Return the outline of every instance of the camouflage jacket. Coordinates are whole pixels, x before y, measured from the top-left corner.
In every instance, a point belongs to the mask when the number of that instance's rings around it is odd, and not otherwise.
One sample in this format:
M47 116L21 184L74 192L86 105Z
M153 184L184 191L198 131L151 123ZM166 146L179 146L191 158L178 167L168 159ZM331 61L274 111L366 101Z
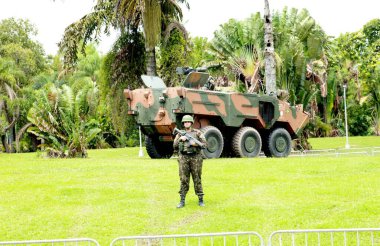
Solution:
M173 143L173 147L175 151L177 151L181 154L193 154L200 153L201 149L201 147L195 144L194 146L189 140L188 140L184 142L180 140L181 135L178 133L175 138ZM201 142L207 146L207 142L205 138L203 133L200 130L192 128L190 132L187 132L187 133Z

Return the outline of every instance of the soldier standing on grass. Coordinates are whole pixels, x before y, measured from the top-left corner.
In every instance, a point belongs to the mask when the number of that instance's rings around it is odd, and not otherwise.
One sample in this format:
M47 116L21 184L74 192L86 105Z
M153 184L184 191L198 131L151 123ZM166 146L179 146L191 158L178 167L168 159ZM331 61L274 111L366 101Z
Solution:
M178 157L179 168L180 184L181 182L179 194L181 199L180 202L177 206L177 208L181 208L185 206L185 198L187 193L189 189L190 175L191 174L193 180L195 192L199 199L199 206L205 206L203 199L203 194L204 196L201 180L203 160L201 153L201 147L186 137L178 133L175 138L173 145L174 149L178 151L179 159ZM189 115L185 115L182 119L182 123L184 127L187 134L198 140L206 146L207 142L203 134L200 130L192 128L194 121L193 117Z

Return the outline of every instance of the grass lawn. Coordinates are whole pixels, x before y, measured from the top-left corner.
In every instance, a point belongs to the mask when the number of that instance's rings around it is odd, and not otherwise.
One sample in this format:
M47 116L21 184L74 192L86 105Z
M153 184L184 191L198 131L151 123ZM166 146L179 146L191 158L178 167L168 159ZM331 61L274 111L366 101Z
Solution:
M332 137L328 138L313 138L309 139L310 144L311 144L313 149L315 150L320 149L340 149L345 148L346 141L346 137ZM380 137L378 136L367 136L363 137L359 136L354 136L356 137L349 137L349 144L351 148L355 148L376 147L380 147Z
M273 230L290 229L379 227L380 211L380 156L318 157L275 159L270 158L240 159L236 158L205 160L203 174L206 208L197 207L197 199L191 186L186 202L186 207L182 209L174 208L179 200L179 184L177 159L153 160L146 155L142 158L138 158L138 148L99 150L90 151L88 159L47 159L38 157L36 153L20 154L0 154L0 241L65 238L87 237L96 239L101 245L108 245L115 237L137 235L178 234L234 231L257 231L266 239ZM311 142L320 148L336 148L344 145L344 137L341 142L331 139L312 139ZM366 146L370 143L374 146L380 146L378 138L350 138L352 145Z

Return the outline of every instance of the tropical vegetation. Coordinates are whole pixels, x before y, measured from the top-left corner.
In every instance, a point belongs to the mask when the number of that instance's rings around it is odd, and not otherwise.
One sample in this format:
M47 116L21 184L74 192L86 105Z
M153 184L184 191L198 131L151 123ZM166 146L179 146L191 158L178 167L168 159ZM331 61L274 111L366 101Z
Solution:
M25 125L28 125L28 121L26 118L27 112L34 99L34 94L31 88L34 78L47 69L47 60L44 56L44 52L40 44L31 40L37 34L37 29L27 20L18 20L11 18L0 21L0 136L2 147L6 152L14 152L16 149L19 150L19 139L21 138Z
M138 143L138 134L134 119L128 116L123 92L125 88L135 89L142 86L141 75L148 74L161 76L168 86L179 85L181 78L175 72L175 68L181 66L208 67L219 90L223 85L238 91L252 93L266 93L264 27L263 14L253 13L248 19L240 20L232 19L220 26L211 40L201 37L189 37L182 23L182 8L189 8L187 0L133 0L97 0L92 12L67 27L59 45L60 51L54 55L45 55L41 45L34 40L38 29L27 20L5 19L0 22L0 152L24 152L45 150L49 157L87 157L87 148L106 148L134 146ZM380 135L380 19L371 20L356 32L342 34L338 37L329 37L307 10L285 8L272 13L273 36L276 66L276 85L279 97L287 99L291 105L302 104L304 109L310 113L311 121L302 134L303 146L308 149L307 137L344 136L344 119L343 94L347 94L349 135ZM101 33L111 33L115 28L120 34L110 51L103 55L98 53L96 46Z

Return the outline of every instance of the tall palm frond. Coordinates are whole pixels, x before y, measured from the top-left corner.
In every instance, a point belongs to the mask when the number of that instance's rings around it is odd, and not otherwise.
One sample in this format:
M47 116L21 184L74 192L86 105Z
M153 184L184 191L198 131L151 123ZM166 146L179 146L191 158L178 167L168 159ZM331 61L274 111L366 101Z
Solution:
M161 38L161 28L165 28L171 21L180 21L182 18L182 11L176 2L185 3L188 5L186 0L165 0L161 1L157 0L98 0L94 8L94 11L84 16L78 21L72 24L66 28L63 39L59 44L60 49L64 54L65 66L69 68L75 64L78 58L77 53L78 48L82 43L82 52L84 52L85 44L89 41L98 39L104 28L104 32L109 33L110 27L118 28L123 32L132 30L141 27L144 33L146 43L147 57L147 73L151 75L156 75L155 48Z
M296 18L295 28L294 31L295 36L296 36L303 42L305 42L308 38L310 35L310 33L315 26L315 20L311 17L309 13L306 9L302 9L300 12L296 11L297 14L295 18Z
M244 75L245 79L245 84L247 92L251 93L258 90L259 83L261 83L262 79L259 74L260 69L263 64L263 56L261 50L259 53L254 47L250 46L252 47L242 49L235 52L231 58L228 61L233 70L239 73Z

